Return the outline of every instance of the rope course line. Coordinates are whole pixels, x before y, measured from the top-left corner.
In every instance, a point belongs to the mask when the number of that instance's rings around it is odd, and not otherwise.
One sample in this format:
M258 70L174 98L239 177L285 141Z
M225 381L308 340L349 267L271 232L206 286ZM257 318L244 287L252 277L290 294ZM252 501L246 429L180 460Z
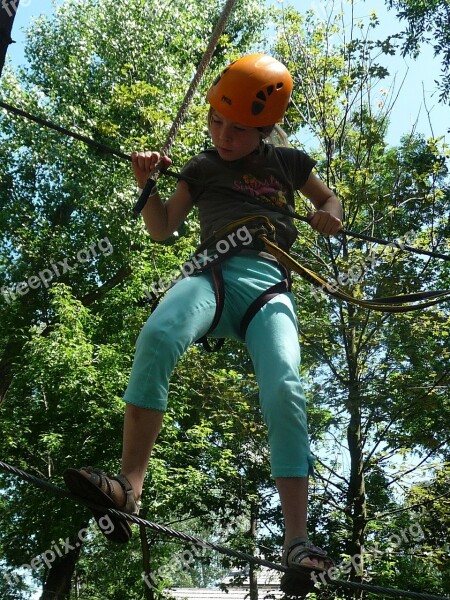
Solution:
M11 113L34 122L42 126L53 130L59 133L82 142L86 145L106 154L114 156L125 162L131 162L131 155L95 140L85 135L73 131L61 126L41 117L31 114L24 110L0 100L0 107ZM342 229L341 233L354 238L382 245L395 247L408 252L440 259L450 261L450 255L445 254L438 252L414 247L409 245L382 239L377 237ZM301 221L308 223L308 219L295 211L290 211L284 210L280 207L272 207L268 205L267 208L294 218ZM179 173L169 169L164 169L161 174L188 181L191 180L186 177L181 177ZM247 201L253 203L259 203L255 199L248 197Z
M137 516L127 514L115 509L102 507L82 502L83 504L93 508L100 509L106 513L149 529L161 534L213 550L228 556L284 573L289 569L284 566L222 545L207 541L192 535L184 533L167 526L152 522ZM353 590L365 591L377 595L387 595L398 598L410 598L418 600L450 600L450 597L409 591L367 584L341 580L322 575L317 578L324 580L327 585ZM81 502L81 500L69 492L48 481L39 478L7 463L0 461L0 471L16 476L29 483L58 496Z
M47 128L82 142L86 145L99 150L104 153L113 155L125 161L131 162L131 156L125 153L101 143L85 135L73 131L61 126L41 117L32 114L22 109L0 100L0 107L9 112L16 115L27 119Z
M221 35L234 7L236 0L227 0L219 19L213 31L207 47L198 66L197 70L184 97L183 101L173 122L162 149L162 153L169 153L179 128L186 115L187 109L202 78L204 73L208 66L211 60Z
M203 75L211 60L220 37L237 0L227 0L219 19L215 27L198 67L170 129L160 154L166 155L170 151L176 135L181 124L185 117L189 105L200 82ZM160 166L157 164L155 170L150 174L146 184L140 196L133 209L135 214L139 214L146 203L160 171Z

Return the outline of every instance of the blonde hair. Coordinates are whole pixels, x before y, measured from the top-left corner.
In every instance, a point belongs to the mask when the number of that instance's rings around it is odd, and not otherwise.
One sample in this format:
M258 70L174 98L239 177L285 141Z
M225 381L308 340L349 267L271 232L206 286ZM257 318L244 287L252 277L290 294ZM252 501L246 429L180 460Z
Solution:
M287 134L280 125L276 124L272 129L269 135L265 138L267 142L271 143L275 146L288 147L290 146Z

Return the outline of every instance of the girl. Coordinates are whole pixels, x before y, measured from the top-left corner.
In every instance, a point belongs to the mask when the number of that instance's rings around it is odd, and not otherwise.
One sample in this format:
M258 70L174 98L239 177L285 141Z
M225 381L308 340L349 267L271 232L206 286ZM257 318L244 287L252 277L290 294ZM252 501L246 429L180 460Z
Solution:
M134 514L138 512L143 483L151 451L161 428L167 403L169 378L179 358L193 342L207 334L213 337L232 337L245 342L253 363L260 393L260 404L268 431L272 474L276 481L285 523L285 541L282 563L292 569L283 578L283 589L305 594L312 589L310 571L329 569L333 564L324 551L312 544L307 537L307 489L313 463L308 441L305 399L299 374L300 356L294 299L288 288L279 288L287 275L272 256L246 244L244 250L220 263L224 288L219 315L217 311L216 275L209 269L178 281L151 315L138 338L134 362L125 398L126 404L121 475L113 477L92 468L68 469L64 478L72 492L86 500ZM213 83L206 97L210 105L208 125L213 147L190 160L185 167L173 195L163 203L155 186L142 211L143 220L153 240L164 240L179 228L195 204L198 208L202 240L217 240L216 232L242 218L263 216L270 221L277 245L287 251L296 239L297 232L292 219L284 213L276 212L277 207L294 207L294 191L299 190L312 201L316 211L308 215L310 226L324 235L336 235L341 228L342 208L334 193L312 173L315 162L303 152L290 148L278 148L266 142L275 125L283 119L294 84L288 70L274 58L263 54L252 54L243 57L228 66ZM144 187L150 174L158 163L168 168L172 161L156 152L135 152L132 156L133 171L139 186ZM109 538L120 542L129 541L131 531L128 524L118 520ZM265 297L267 289L276 289L280 293ZM97 522L105 514L94 510Z

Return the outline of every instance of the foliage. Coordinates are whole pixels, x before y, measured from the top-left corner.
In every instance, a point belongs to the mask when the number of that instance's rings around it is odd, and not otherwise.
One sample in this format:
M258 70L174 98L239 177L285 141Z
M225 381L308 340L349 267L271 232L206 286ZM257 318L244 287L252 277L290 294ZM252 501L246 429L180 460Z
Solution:
M386 546L390 523L378 522L382 515L394 510L406 487L446 451L449 439L448 370L448 341L450 317L445 303L431 310L389 316L334 302L308 284L297 285L304 368L308 375L311 436L319 461L319 477L312 490L310 526L318 543L325 543L335 557L363 556L362 572L355 565L350 575L356 579L376 573L376 580L393 581L393 569L411 569L411 559L390 561L376 554L372 557L364 551L368 542ZM390 42L371 42L367 31L356 26L350 39L341 31L339 14L320 21L311 11L301 15L288 8L279 15L281 32L275 49L295 74L296 84L288 119L292 143L303 148L302 138L314 139L314 147L305 149L317 157L321 176L343 201L346 228L421 247L440 247L445 251L449 233L448 150L444 142L414 134L405 135L397 148L388 148L385 141L390 109L385 102L374 103L374 92L388 73L382 64L380 52L390 53ZM425 289L446 289L449 278L448 263L424 260L415 255L346 237L324 242L303 226L294 249L302 262L351 295L358 297L384 297ZM443 582L433 563L425 568L417 563L417 590L441 589ZM376 28L377 21L374 15L367 28ZM330 45L330 39L345 40Z
M434 468L429 479L412 487L406 496L404 506L386 513L385 521L381 529L385 531L384 543L375 549L382 567L378 570L377 577L381 584L414 591L426 591L430 593L440 594L448 592L449 572L449 560L448 519L449 513L448 490L448 462Z
M59 484L65 467L91 463L116 472L121 443L122 401L138 332L150 310L141 301L144 289L179 266L197 244L198 228L194 215L186 221L184 232L165 245L153 243L129 214L135 198L128 165L19 118L0 115L0 242L1 270L0 395L2 459ZM384 582L408 587L408 572L417 591L442 590L448 583L448 569L441 552L446 540L447 504L435 501L445 490L447 471L426 471L448 455L449 426L448 379L448 307L389 317L333 302L303 282L295 281L305 383L308 390L311 437L319 468L311 487L310 530L315 542L326 546L334 557L352 556L366 545L383 549L366 560L367 573ZM374 89L387 74L382 58L393 51L391 41L369 42L367 32L357 27L351 40L342 35L338 16L325 23L287 8L275 24L279 35L274 49L294 73L296 86L287 121L291 140L300 147L302 135L313 134L314 146L306 149L317 158L320 175L343 199L347 229L374 232L381 237L442 249L449 236L447 149L443 141L407 133L396 148L387 147L385 137L390 107L374 100ZM67 0L52 19L39 19L28 34L29 67L3 75L2 95L6 100L125 151L161 146L219 13L215 0L155 3L142 0ZM205 355L195 346L182 358L172 377L170 404L145 484L144 507L148 518L254 553L258 547L267 559L279 560L281 517L269 471L266 436L258 406L257 389L249 358L240 344L229 342L218 355ZM432 287L449 288L449 265L344 237L324 242L303 224L294 250L312 267L358 296L388 295ZM2 476L0 547L6 569L17 568L87 528L87 512L67 501L54 500L12 477ZM69 572L74 595L113 599L145 597L138 535L127 548L110 547L93 527L88 529L75 570ZM231 563L206 553L186 569L160 572L183 548L149 534L152 572L159 592L174 583L205 585L218 580ZM262 46L264 26L270 13L254 1L239 3L215 53L211 68L213 72L244 51ZM205 145L204 80L173 148L175 168ZM409 532L415 517L399 511L429 500L436 512L420 517L432 553L427 563L410 552L416 541L410 534L397 555L389 552L395 532ZM39 584L63 566L58 560L35 568L32 575ZM1 589L2 597L20 598L20 588ZM54 272L51 281L29 279L47 269ZM251 518L257 518L261 529L256 540L251 530ZM159 180L163 193L169 193L174 182Z
M415 57L419 55L421 43L425 42L432 45L436 56L442 56L442 79L439 83L442 101L448 101L450 97L450 26L448 0L430 0L426 2L422 0L387 0L388 6L397 10L397 17L407 22L407 29L403 33L403 55L409 54Z

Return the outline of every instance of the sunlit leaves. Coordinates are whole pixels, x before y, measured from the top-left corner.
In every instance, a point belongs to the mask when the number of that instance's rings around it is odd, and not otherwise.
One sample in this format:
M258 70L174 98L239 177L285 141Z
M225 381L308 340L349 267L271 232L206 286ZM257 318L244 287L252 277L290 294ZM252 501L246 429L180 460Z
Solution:
M300 147L306 147L318 159L318 172L344 203L346 229L397 242L397 247L359 241L351 236L322 241L303 225L294 249L301 260L349 294L359 298L383 297L420 290L449 288L448 262L425 259L398 249L403 244L448 252L448 151L445 142L406 132L398 147L391 147L385 142L390 108L373 93L387 73L380 51L388 55L396 49L397 36L371 43L377 24L375 14L367 27L375 30L371 37L361 24L350 31L340 29L339 16L329 15L325 20L311 14L299 15L285 8L280 23L283 33L275 48L296 75L296 89L288 117L292 143ZM298 283L294 288L299 304L299 323L310 408L313 449L318 456L321 481L313 488L319 502L311 507L312 523L338 552L343 552L343 539L352 539L350 554L372 537L371 516L383 506L385 511L397 505L393 489L407 490L411 478L422 476L415 463L443 455L448 447L448 330L450 322L447 302L433 309L390 316L357 308L327 298L311 285ZM397 559L398 568L413 568L419 589L427 590L427 577L438 590L441 580L412 561ZM370 567L382 570L388 581L393 578L395 562L387 559L376 563L367 558ZM390 530L374 521L374 540L381 544Z
M450 91L450 74L449 70L450 46L450 27L448 15L448 0L430 0L426 2L422 0L386 0L389 7L395 10L405 30L402 34L403 40L403 55L409 54L415 57L419 54L422 41L430 43L434 49L435 56L442 56L442 79L437 83L441 92L441 100L448 101Z

